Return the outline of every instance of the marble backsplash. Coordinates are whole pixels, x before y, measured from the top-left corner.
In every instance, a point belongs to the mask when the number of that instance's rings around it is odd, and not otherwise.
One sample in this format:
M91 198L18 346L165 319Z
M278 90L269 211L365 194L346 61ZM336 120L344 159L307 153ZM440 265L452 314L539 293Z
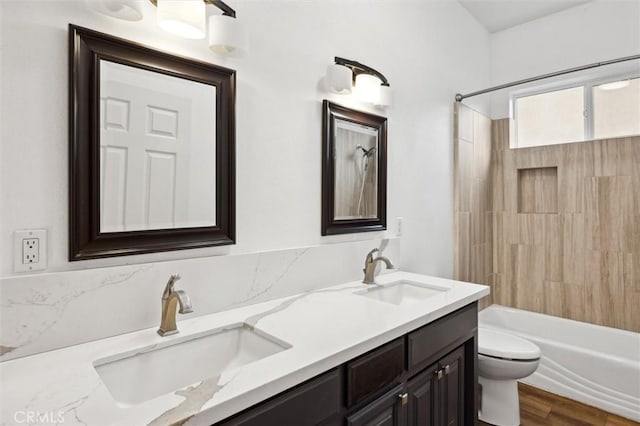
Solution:
M4 278L0 280L0 362L12 359L156 326L159 324L162 291L170 274L179 273L182 279L176 283L176 288L185 290L191 298L194 312L177 319L205 315L231 308L269 300L358 279L362 276L362 268L366 253L373 247L379 247L398 267L400 263L400 239L393 238L333 244L258 253L191 259Z

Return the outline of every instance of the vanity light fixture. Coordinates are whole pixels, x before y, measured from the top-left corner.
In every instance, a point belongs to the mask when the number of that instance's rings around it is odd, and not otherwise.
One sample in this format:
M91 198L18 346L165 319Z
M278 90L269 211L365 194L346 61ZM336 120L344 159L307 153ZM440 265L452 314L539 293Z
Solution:
M206 33L207 16L206 5L214 6L223 13L211 14L208 19L209 26L208 31L209 46L212 51L221 55L238 55L246 51L247 39L245 28L236 18L236 11L221 0L150 0L157 8L158 22L161 27L169 32L186 38L201 39L205 37Z
M341 94L349 94L353 91L357 98L363 102L384 106L390 105L390 84L384 75L378 71L370 67L359 62L339 57L335 57L334 62L328 69L327 74L325 79L327 87L331 92Z

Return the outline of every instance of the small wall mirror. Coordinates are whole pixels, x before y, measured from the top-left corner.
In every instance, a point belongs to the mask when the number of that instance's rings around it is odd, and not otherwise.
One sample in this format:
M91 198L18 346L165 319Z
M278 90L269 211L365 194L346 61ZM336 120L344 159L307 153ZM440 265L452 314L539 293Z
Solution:
M323 104L322 209L322 235L326 235L386 230L386 147L387 131L386 118L344 107L325 100Z
M72 119L70 179L71 195L70 260L230 244L234 242L234 115L235 71L163 53L121 39L70 25L72 63L70 73L71 84L70 115Z

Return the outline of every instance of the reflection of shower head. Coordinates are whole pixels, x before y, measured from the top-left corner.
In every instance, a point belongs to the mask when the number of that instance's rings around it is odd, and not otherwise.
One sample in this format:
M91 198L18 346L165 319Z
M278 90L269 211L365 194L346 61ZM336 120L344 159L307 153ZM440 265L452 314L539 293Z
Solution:
M363 147L361 147L363 146L359 144L356 146L356 150L359 149L363 152L363 157L365 157L369 158L375 153L376 149L376 147L375 146L370 148L368 150Z

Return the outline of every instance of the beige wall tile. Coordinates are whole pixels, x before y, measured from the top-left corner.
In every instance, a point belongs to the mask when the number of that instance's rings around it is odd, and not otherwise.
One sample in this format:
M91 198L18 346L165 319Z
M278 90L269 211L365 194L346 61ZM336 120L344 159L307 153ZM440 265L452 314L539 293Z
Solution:
M471 238L472 244L484 243L486 239L485 213L489 211L488 206L488 180L474 179L474 184L472 193L471 218Z
M626 273L626 278L631 277L631 286L627 285L626 288L632 287L631 290L638 292L640 292L640 250L637 250L630 254L627 254L631 256L631 262L625 261L625 267L627 268Z
M506 119L493 120L491 125L492 139L492 148L495 150L504 150L509 149L509 118L504 118Z
M639 311L640 301L640 292L632 291L626 291L624 297L624 302L622 324L621 328L636 332L640 332L640 315Z
M490 172L489 176L490 182L489 186L491 206L492 211L504 211L504 206L505 189L504 186L504 164L503 162L505 151L501 150L492 150Z
M456 213L456 250L455 248L456 254L454 261L454 278L461 281L470 281L471 278L470 273L471 251L470 236L470 214L465 212Z
M561 282L545 281L544 286L544 310L546 314L553 315L576 320L585 321L585 286Z
M484 180L488 179L491 154L491 120L478 112L474 112L473 124L474 162L474 178Z
M471 264L470 268L471 274L471 282L481 284L486 284L486 279L490 272L485 269L486 263L485 257L486 258L488 249L486 243L480 244L473 244L471 250Z
M491 214L493 223L492 226L492 265L491 272L503 274L505 272L504 265L504 245L505 247L504 226L503 221L504 213L500 212L495 212Z
M562 219L560 215L544 215L544 241L545 263L545 280L558 282L563 281L563 232Z
M584 148L578 143L563 145L561 162L558 167L558 210L560 213L573 212L582 212L583 177L584 161Z
M538 246L520 245L510 245L511 252L510 257L513 261L511 271L511 278L507 273L507 279L510 284L515 287L515 306L519 308L536 312L544 312L544 251L543 247Z
M613 176L617 175L618 165L620 162L620 153L619 148L621 139L614 139L612 140L601 140L584 143L585 165L584 172L586 177Z
M457 144L457 163L454 168L457 172L457 178L455 183L457 206L457 211L464 212L471 212L471 202L473 182L472 172L473 168L473 144L462 140L459 140Z
M455 127L458 133L458 138L465 140L469 142L473 142L473 117L474 111L470 108L460 103L456 103L455 106L457 109L457 122Z
M632 252L633 248L633 241L636 227L633 194L630 176L611 176L607 177L596 177L585 180L585 210L587 240L588 248L595 250L624 251Z
M589 322L612 327L622 328L624 324L624 310L625 306L624 299L625 295L624 288L624 258L623 253L587 250L585 264L586 318Z
M584 285L584 271L586 246L585 241L585 222L584 215L580 213L569 214L562 215L561 226L562 224L562 237L563 245L562 249L563 281L569 283Z

